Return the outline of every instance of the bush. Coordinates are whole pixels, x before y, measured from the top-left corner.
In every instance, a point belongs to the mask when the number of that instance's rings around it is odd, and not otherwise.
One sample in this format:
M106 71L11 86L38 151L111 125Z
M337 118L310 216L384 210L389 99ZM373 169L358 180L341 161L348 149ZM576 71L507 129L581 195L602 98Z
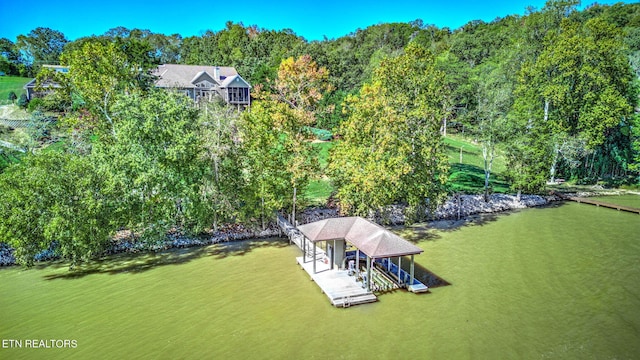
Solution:
M25 109L27 108L29 101L27 98L26 94L21 94L19 99L17 105Z
M14 91L11 91L8 95L8 100L10 100L13 104L17 98L17 96Z
M31 112L35 110L43 110L44 104L44 103L43 99L39 98L35 98L28 102L27 110Z

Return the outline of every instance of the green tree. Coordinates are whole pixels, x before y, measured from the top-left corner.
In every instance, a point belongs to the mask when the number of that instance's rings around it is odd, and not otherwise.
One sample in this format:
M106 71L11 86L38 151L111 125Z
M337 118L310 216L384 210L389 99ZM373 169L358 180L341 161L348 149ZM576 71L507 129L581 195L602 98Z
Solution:
M433 207L442 199L448 167L439 131L443 116L443 73L436 70L434 57L429 51L415 43L410 43L401 56L384 60L375 73L376 82L363 86L359 96L348 97L349 117L338 130L343 140L337 143L332 152L329 168L338 188L338 195L342 209L347 213L364 214L398 201L407 202L410 207L408 215L413 218L424 216L424 209Z
M484 177L484 193L485 201L489 201L489 186L493 163L496 156L497 147L508 138L507 125L508 120L507 116L513 102L513 89L515 82L503 64L488 61L475 68L477 85L476 90L476 109L473 120L468 127L472 135L481 145L483 159Z
M29 101L27 98L26 94L22 93L24 94L21 94L18 100L17 105L21 107L26 109L28 105Z
M576 137L584 139L587 147L591 149L602 144L608 131L616 126L626 117L630 115L636 100L631 86L633 77L623 46L620 30L598 18L592 18L582 25L566 18L562 21L558 32L551 32L545 37L544 48L534 62L523 65L521 74L522 78L518 89L515 109L524 117L544 128L551 135L547 138L553 142L549 156L552 160L548 173L553 180L556 166L565 139Z
M65 90L70 95L75 94L81 98L86 107L91 113L91 117L83 116L84 125L103 135L108 134L114 138L118 136L111 109L118 95L137 91L140 87L139 80L140 65L130 62L126 54L113 42L105 43L95 40L85 42L80 48L63 53L61 61L70 68L69 73L64 76Z
M94 145L92 156L99 167L99 172L111 180L107 185L110 192L118 194L118 208L113 210L121 226L141 233L142 237L151 241L161 239L171 227L182 225L190 226L199 223L191 218L187 218L188 214L198 214L192 208L200 198L199 194L203 173L202 152L203 148L198 133L197 111L187 97L159 90L155 90L144 96L137 94L119 96L113 107L114 130L118 135L117 140L100 141Z
M17 48L24 53L29 62L33 64L36 74L42 64L58 64L64 47L68 41L62 32L43 27L39 27L29 32L27 35L18 35L16 44Z
M65 153L50 151L25 157L21 163L8 168L4 173L0 174L0 242L5 242L14 248L17 262L24 265L31 265L36 254L53 246L56 254L74 264L101 254L107 247L111 235L115 232L117 225L112 221L109 194L105 193L104 178L97 174L90 159Z
M296 124L298 120L291 109L284 103L269 100L257 101L253 104L250 112L243 113L240 129L240 136L242 140L242 162L244 171L245 189L244 194L245 206L242 210L245 218L259 220L264 230L268 218L271 218L274 211L292 208L293 197L288 197L292 190L292 185L302 187L307 183L302 171L309 163L310 156L305 156L307 147L300 147L295 134L289 131L291 124Z
M202 159L204 172L201 181L199 192L200 197L193 201L194 206L187 209L187 218L191 218L195 228L199 231L212 225L216 231L219 224L234 220L239 212L243 189L242 176L242 169L240 161L240 144L236 130L240 121L240 114L233 108L217 102L205 102L199 116L199 130L200 142L203 146Z

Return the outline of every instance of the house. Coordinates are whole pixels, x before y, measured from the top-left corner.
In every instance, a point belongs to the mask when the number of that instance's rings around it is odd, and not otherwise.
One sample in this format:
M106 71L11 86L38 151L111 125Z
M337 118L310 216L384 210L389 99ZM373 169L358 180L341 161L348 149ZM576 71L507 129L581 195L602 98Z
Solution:
M37 80L35 78L23 86L26 92L27 98L29 101L36 97L42 97L46 95L52 91L50 89L61 87L58 83L50 80L46 80L40 84L38 90L36 90L37 85ZM56 72L67 74L70 68L66 66L56 65L42 65L42 68L46 68Z
M191 65L164 64L158 66L153 73L157 78L156 86L160 88L175 89L184 93L196 102L202 99L211 100L218 96L227 104L236 105L240 107L245 107L250 105L250 93L251 85L239 75L233 67Z

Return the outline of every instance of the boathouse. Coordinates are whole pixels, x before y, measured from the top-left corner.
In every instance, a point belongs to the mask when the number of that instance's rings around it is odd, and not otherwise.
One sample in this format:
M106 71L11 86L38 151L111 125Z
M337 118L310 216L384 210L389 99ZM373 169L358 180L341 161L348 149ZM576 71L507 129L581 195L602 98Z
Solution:
M378 271L382 272L381 276L387 276L390 281L413 292L419 292L428 291L427 287L415 279L414 272L415 265L414 256L423 252L423 250L410 242L382 227L361 217L342 217L340 218L332 218L298 226L298 229L303 236L302 241L302 246L305 262L307 253L311 253L313 275L318 273L317 262L317 255L318 249L322 250L324 244L324 262L329 264L329 269L346 270L353 274L359 272L361 259L365 262L363 278L363 285L368 291L372 291L372 286L375 281L375 277L372 272L375 263ZM402 258L406 256L410 256L410 268L409 273L402 269ZM347 263L349 253L354 254ZM398 259L394 264L393 259Z

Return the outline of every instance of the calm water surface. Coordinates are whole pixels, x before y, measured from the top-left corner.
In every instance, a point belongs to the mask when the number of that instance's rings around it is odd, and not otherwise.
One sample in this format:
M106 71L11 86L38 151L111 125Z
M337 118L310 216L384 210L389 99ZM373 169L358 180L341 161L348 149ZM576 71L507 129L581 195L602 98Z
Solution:
M401 291L382 295L377 303L344 309L333 308L319 289L294 262L300 251L284 242L247 242L229 247L217 246L134 257L121 256L87 266L79 273L69 272L63 264L28 270L13 268L0 270L0 339L76 339L76 349L0 349L0 359L27 358L128 358L339 359L415 358L420 359L492 359L523 358L627 359L640 358L640 215L569 202L555 208L533 209L488 218L452 230L434 230L419 226L398 231L426 251L415 260L452 285L432 289L430 294L415 295Z

